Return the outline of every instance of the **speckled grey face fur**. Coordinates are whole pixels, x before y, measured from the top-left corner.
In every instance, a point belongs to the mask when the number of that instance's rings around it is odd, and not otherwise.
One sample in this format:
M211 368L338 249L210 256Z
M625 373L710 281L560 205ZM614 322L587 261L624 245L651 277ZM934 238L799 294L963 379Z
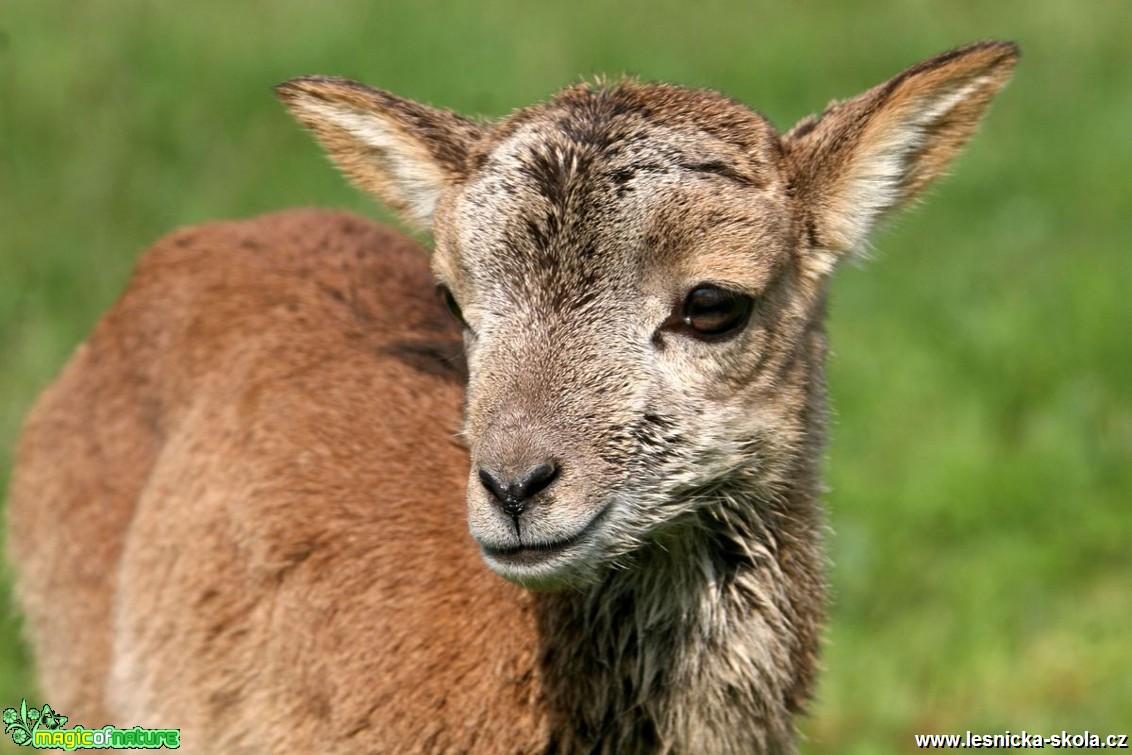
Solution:
M758 116L719 97L661 87L576 88L516 127L486 153L476 174L444 201L438 214L435 268L463 309L470 371L466 432L473 454L468 491L470 527L494 569L521 583L546 586L588 580L642 543L676 529L704 526L701 509L712 504L713 492L741 486L769 501L800 452L808 361L821 344L801 337L818 316L815 289L801 285L784 181L779 177L777 139ZM729 337L708 341L673 325L689 292L706 283L751 296L756 304L748 325ZM512 478L546 458L559 468L558 478L517 518L507 515L476 477L483 466ZM705 103L743 125L737 135L715 136L697 122L697 109ZM541 547L572 542L537 559L499 556L520 546ZM641 105L650 98L663 100L673 111L665 123L655 123Z

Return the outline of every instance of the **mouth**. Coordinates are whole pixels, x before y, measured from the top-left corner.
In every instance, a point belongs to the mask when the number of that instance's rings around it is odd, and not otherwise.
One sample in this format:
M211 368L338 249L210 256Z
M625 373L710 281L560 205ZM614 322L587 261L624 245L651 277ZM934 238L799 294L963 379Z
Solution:
M519 542L513 545L500 546L480 543L481 551L489 564L500 567L509 576L515 575L515 570L547 568L554 569L560 565L565 566L568 552L586 544L592 540L606 517L609 507L607 506L597 513L586 525L569 537L546 541L523 542L521 538Z

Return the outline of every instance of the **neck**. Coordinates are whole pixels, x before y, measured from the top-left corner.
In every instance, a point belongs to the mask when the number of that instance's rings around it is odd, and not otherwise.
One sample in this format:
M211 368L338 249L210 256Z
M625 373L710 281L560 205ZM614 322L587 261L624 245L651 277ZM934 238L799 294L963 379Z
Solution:
M793 715L807 699L814 668L824 595L820 551L820 515L813 496L813 483L768 502L756 497L718 493L718 505L703 509L695 520L641 549L628 569L610 571L601 582L583 591L540 595L537 599L544 685L550 705L556 752L793 753ZM813 474L799 479L814 483Z

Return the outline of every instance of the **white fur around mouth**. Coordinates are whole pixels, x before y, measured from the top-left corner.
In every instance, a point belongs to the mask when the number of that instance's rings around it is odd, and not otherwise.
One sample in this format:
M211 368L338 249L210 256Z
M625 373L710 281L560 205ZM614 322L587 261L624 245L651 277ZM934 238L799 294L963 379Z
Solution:
M529 567L553 567L553 562L561 562L570 558L566 553L591 541L594 535L600 528L609 510L608 506L596 514L585 526L569 537L547 542L541 541L525 543L520 540L512 544L499 545L480 543L481 551L490 566L499 566L504 571Z

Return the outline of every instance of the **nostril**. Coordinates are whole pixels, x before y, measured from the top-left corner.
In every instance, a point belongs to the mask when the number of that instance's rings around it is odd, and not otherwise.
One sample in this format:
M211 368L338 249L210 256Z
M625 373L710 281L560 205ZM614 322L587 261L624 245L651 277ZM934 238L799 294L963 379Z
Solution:
M482 466L479 471L479 478L484 487L499 501L502 502L508 497L508 485L495 476L491 471Z
M522 478L514 490L514 495L518 498L524 499L533 496L547 487L556 477L558 473L558 467L551 462L544 462L529 470Z
M528 500L551 484L558 475L558 467L551 462L543 462L529 469L520 478L513 480L505 480L486 467L480 467L478 474L481 483L496 500L507 514L516 517L524 512Z

